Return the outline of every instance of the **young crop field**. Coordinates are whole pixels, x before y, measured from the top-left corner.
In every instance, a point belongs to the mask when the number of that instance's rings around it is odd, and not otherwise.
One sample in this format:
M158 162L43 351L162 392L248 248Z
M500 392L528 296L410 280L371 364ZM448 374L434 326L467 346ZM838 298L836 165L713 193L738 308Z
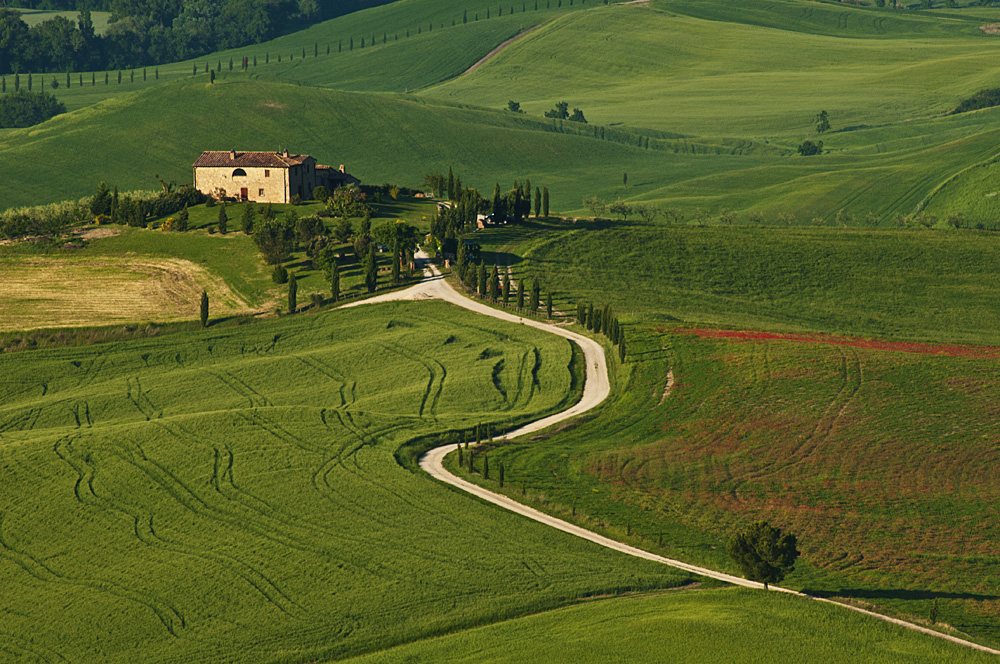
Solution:
M248 306L225 282L198 265L186 260L157 258L117 258L110 256L98 259L79 259L43 256L0 256L0 271L5 276L0 282L0 331L58 327L82 327L136 321L170 321L197 318L201 292L206 290L212 303L214 316L222 316L248 312Z
M537 277L556 293L556 309L574 313L577 302L610 303L617 311L666 320L789 331L798 330L896 339L1000 345L1000 271L1000 240L995 233L969 230L875 230L825 228L653 226L640 223L562 222L485 231L477 234L488 262L512 265L514 276Z
M925 621L937 605L939 622L995 644L1000 640L1000 561L995 550L998 496L996 402L1000 386L994 366L1000 349L928 344L892 344L840 337L727 331L640 322L627 327L631 358L619 371L616 395L596 416L585 418L574 427L490 450L491 463L504 462L511 496L660 554L738 574L723 545L734 528L761 518L798 535L803 558L783 584L807 592L870 605Z
M750 664L784 661L823 664L830 662L862 661L874 664L911 664L939 662L988 662L991 656L848 614L841 609L770 593L730 589L722 590L698 590L596 601L402 646L388 651L347 661L358 664L427 661L446 663L493 663L497 664L603 662L623 661L652 664L665 662Z
M495 425L550 413L578 397L570 387L570 344L550 334L475 316L438 302L382 305L119 344L0 355L0 585L0 644L5 655L27 659L86 661L324 661L562 605L580 597L676 586L688 575L608 551L473 501L401 467L393 454L406 441L484 422Z

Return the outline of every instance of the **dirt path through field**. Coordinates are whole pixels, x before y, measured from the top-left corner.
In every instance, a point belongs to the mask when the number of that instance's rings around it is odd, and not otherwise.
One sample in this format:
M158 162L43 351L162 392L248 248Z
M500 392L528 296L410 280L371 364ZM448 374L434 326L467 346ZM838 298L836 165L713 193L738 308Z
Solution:
M509 439L536 432L579 415L599 405L611 393L604 350L600 344L589 338L547 323L522 318L504 311L495 309L466 297L455 290L426 259L426 255L418 254L417 258L426 264L431 276L413 287L345 305L351 307L382 302L430 299L441 299L472 311L511 322L523 324L566 338L577 344L584 353L586 374L583 395L579 403L566 410L500 435ZM564 532L616 551L743 587L763 589L762 584L724 573L660 556L606 537L522 504L504 495L496 493L451 474L443 465L444 456L457 449L457 443L431 449L419 461L420 467L432 477L503 508ZM831 604L909 629L999 656L1000 651L912 623L828 599L810 596L785 588L770 586L771 590ZM664 398L668 396L675 379L671 370Z
M502 43L486 55L461 74L458 76L463 76L472 73L495 57L509 45L535 31L541 27L541 25L537 25L521 32Z

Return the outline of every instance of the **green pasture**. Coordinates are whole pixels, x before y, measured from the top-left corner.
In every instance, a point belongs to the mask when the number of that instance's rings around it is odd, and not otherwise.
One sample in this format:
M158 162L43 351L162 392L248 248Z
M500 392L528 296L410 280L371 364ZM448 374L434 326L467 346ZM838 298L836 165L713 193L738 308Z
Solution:
M589 122L606 125L616 123L699 136L734 136L798 142L813 135L814 115L826 109L835 128L895 123L937 115L953 109L960 100L985 87L993 87L1000 62L995 39L975 30L949 38L849 39L760 26L683 17L668 11L632 6L614 6L565 15L505 49L502 54L477 71L423 91L426 96L503 108L509 99L519 100L527 113L538 116L562 99L583 110ZM832 136L824 141L836 150L837 142Z
M363 664L427 661L446 663L536 663L617 662L657 663L670 662L726 664L764 663L790 661L816 664L838 661L861 661L875 663L987 662L991 657L960 646L928 638L830 606L811 603L775 593L765 594L733 589L701 590L596 601L415 643L347 661Z
M947 346L910 351L874 349L863 342L847 345L798 341L701 339L681 325L653 323L646 316L625 326L630 357L619 370L613 396L596 414L580 418L572 428L531 436L516 443L493 445L479 452L478 470L486 453L493 469L502 461L506 474L505 491L518 500L658 554L738 574L724 547L734 529L761 518L797 534L803 557L783 585L815 594L869 603L891 613L926 622L936 601L940 622L993 644L1000 638L1000 562L993 547L998 497L994 465L998 439L992 423L996 392L995 357L955 357ZM495 491L499 488L495 472L489 481L472 476ZM456 472L468 476L451 454L447 463ZM665 392L670 370L675 378L671 392Z
M557 294L556 307L574 313L578 301L608 303L624 314L703 324L790 331L808 331L885 338L985 344L1000 344L1000 314L995 304L1000 298L1000 237L995 232L968 230L881 230L764 226L652 226L639 223L582 222L532 223L523 227L481 231L474 236L482 244L487 261L512 266L515 276L537 277Z
M20 8L14 7L14 9L21 14L21 18L30 28L55 17L63 17L74 23L78 22L79 16L79 11L62 11ZM111 16L111 12L91 11L91 18L95 32L98 34L106 33Z
M676 586L688 575L606 550L477 502L400 467L393 454L407 440L485 422L506 422L538 417L578 397L570 389L570 343L546 333L485 319L441 303L407 303L348 310L125 343L0 355L4 380L0 386L0 575L3 587L0 632L4 655L28 660L305 662L338 658L563 605L586 596Z

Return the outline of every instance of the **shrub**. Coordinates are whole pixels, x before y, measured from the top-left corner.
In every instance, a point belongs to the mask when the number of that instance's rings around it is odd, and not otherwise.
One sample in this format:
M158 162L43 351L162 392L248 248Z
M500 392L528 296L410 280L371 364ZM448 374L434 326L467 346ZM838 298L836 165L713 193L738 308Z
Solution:
M217 204L214 198L215 197L209 196L205 202L205 206L208 207L213 207Z
M274 266L274 270L272 272L272 281L277 284L282 284L287 283L288 279L288 273L286 269L283 265L279 264Z
M66 111L66 107L52 95L44 91L35 93L22 89L6 95L0 98L0 128L16 128L34 126Z

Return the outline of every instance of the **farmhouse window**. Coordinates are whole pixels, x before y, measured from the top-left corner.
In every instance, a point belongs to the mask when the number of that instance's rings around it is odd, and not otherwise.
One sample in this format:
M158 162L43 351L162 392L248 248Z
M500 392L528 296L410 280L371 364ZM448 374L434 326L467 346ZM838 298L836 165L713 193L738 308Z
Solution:
M264 173L264 177L270 177L270 171L269 169L265 169Z
M264 189L260 188L262 189L259 189L259 196L263 196L265 192L264 193Z
M233 177L245 176L247 175L244 169L238 168L233 171L232 176Z

